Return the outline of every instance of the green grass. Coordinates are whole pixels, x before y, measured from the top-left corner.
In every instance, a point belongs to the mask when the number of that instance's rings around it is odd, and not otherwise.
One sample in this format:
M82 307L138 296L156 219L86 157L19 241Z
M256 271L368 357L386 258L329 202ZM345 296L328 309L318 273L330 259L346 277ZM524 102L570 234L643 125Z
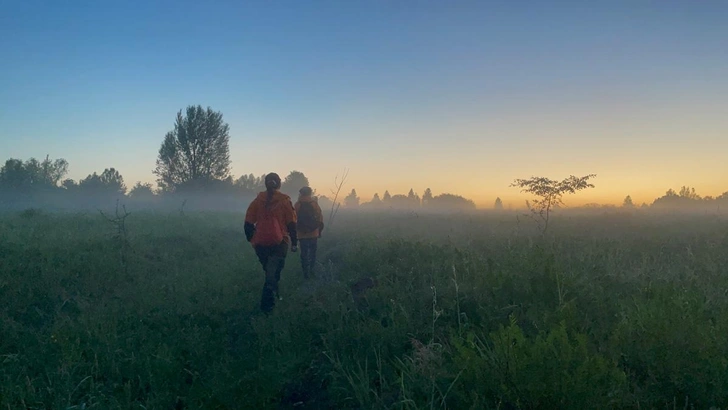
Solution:
M57 214L27 212L0 217L0 409L341 408L572 408L728 408L728 221L712 216L673 217L606 215L555 218L549 237L539 237L527 220L510 215L446 216L424 215L341 215L320 243L320 272L314 281L303 281L296 254L290 254L281 284L284 299L268 318L257 310L264 276L242 232L241 214L177 215L134 213L127 219L127 244L116 236L115 228L98 214ZM378 286L366 292L366 303L355 304L349 286L362 277L376 277Z

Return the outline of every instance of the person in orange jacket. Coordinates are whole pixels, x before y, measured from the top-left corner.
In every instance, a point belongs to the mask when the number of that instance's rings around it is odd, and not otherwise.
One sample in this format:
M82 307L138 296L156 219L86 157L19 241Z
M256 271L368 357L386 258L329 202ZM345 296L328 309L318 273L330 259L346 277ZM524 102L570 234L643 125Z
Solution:
M304 187L299 190L299 198L295 205L295 210L297 217L297 225L296 227L301 247L301 261L304 278L314 275L316 261L317 243L324 228L323 217L321 208L312 196L312 189L309 187Z
M281 180L277 174L271 173L265 176L266 191L259 193L249 206L246 213L244 227L246 238L252 245L265 272L265 281L261 298L261 309L265 312L269 312L274 308L276 298L282 300L279 290L280 275L284 267L289 246L290 244L292 253L297 251L296 213L290 197L280 192Z

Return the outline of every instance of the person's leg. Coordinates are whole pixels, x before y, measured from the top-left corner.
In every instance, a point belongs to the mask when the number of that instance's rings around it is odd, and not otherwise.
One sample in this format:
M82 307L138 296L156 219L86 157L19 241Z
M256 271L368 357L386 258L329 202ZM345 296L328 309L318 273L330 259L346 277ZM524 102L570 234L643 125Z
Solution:
M311 240L311 241L309 253L309 273L311 276L315 275L315 270L317 258L317 244L318 240L319 239L315 238Z
M268 247L257 246L253 249L255 249L256 255L264 271L266 267L267 261L269 254Z
M311 247L312 239L299 239L300 244L301 258L301 264L303 272L304 278L308 278L310 271Z
M281 273L284 268L289 245L285 242L275 247L273 247L271 256L269 259L269 266L272 273L271 275L274 279L274 287L273 287L275 295L280 299L282 299L280 295L280 279Z
M305 271L305 263L306 251L307 251L305 239L299 239L299 246L300 258L301 266L305 277L306 272Z
M262 290L261 301L261 309L265 312L269 312L273 309L275 302L274 292L276 292L277 282L275 279L275 267L273 266L276 262L272 255L272 251L271 247L256 247L256 253L263 268L265 273L265 282Z

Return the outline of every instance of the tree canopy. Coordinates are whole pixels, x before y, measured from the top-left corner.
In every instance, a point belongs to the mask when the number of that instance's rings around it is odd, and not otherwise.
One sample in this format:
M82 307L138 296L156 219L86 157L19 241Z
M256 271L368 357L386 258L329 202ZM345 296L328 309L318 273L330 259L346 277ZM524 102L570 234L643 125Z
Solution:
M500 197L497 197L494 204L494 209L497 210L503 210L503 205L502 201Z
M206 110L199 106L188 106L183 117L181 109L177 115L173 130L167 133L159 150L154 173L158 178L158 183L161 189L167 191L173 191L181 185L193 181L225 180L230 174L229 133L229 125L223 121L222 113L213 111L209 106Z
M21 160L12 158L7 160L0 170L0 186L6 189L19 190L29 190L41 188L46 188L57 187L68 171L68 162L64 159L50 160L48 156L42 161L38 161L33 157L24 162Z
M115 196L123 196L126 192L126 188L123 177L121 175L115 168L106 168L100 175L95 172L79 182L78 189L89 194Z
M299 190L303 187L310 186L308 178L302 172L294 170L287 175L282 182L281 187L281 192L295 198L298 194Z
M357 208L360 204L360 198L358 197L355 189L353 189L350 193L344 200L345 207L350 208Z

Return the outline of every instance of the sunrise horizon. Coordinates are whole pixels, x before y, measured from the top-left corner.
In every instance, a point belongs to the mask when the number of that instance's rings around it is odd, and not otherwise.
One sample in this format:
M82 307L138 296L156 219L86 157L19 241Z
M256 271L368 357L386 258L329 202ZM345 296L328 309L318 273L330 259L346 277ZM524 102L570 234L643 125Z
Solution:
M364 202L375 194L431 191L461 195L488 209L497 197L516 208L529 197L508 186L514 179L543 176L555 179L596 173L595 187L564 199L571 204L602 203L619 205L628 194L636 204L649 203L669 190L691 185L701 195L717 196L728 190L728 115L728 56L723 39L728 37L725 7L715 4L648 4L614 3L588 6L563 3L549 6L534 2L527 7L479 4L455 5L432 3L409 7L381 3L244 5L224 2L213 8L187 0L172 8L161 3L68 5L7 4L1 7L8 18L0 33L14 40L0 45L9 64L0 66L0 155L3 159L64 158L70 163L68 177L77 180L114 166L130 188L136 181L155 183L152 171L165 134L173 129L177 112L195 104L220 112L229 126L232 175L299 170L307 174L313 187L326 194L344 168L351 170L346 189L355 188Z

